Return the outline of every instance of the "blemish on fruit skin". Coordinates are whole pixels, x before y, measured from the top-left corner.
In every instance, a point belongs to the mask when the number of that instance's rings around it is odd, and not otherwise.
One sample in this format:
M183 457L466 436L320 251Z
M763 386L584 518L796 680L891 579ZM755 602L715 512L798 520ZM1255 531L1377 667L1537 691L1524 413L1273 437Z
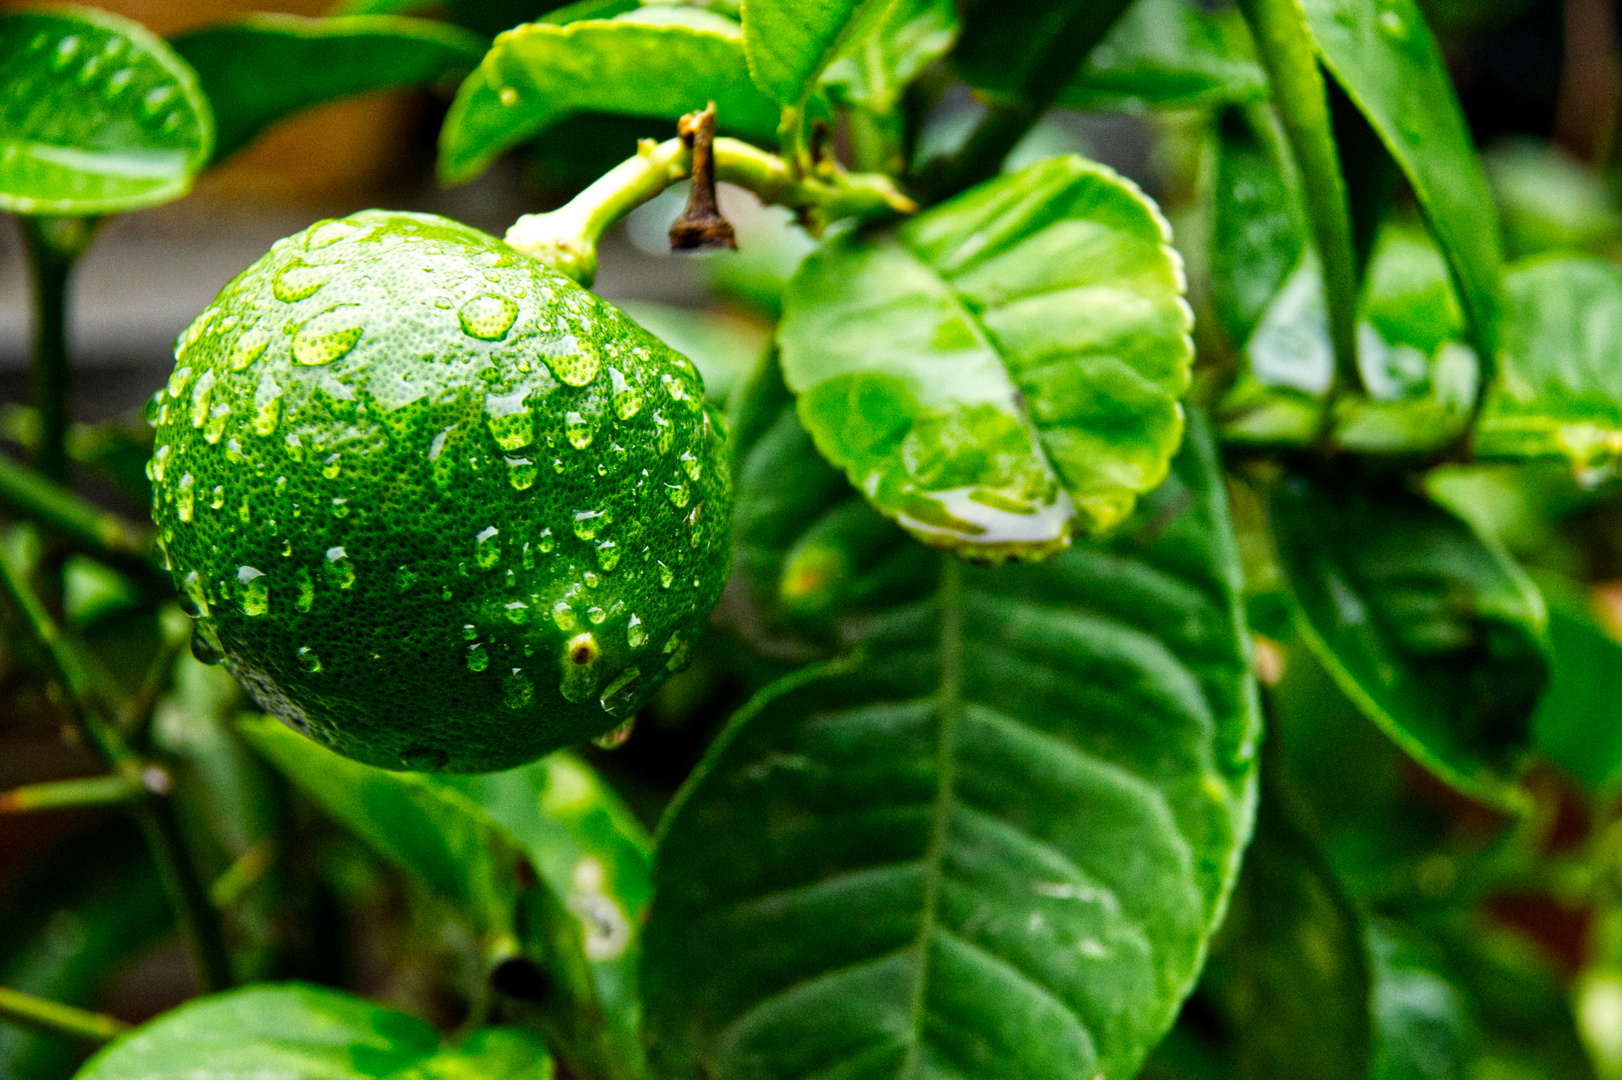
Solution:
M248 271L194 327L176 389L150 409L166 459L153 463L157 518L176 574L195 569L223 590L208 625L252 621L256 634L281 639L266 668L310 679L304 656L319 657L322 689L369 683L381 692L344 710L297 702L335 749L386 767L489 768L458 759L458 742L427 733L425 723L484 723L497 714L514 718L510 729L480 745L513 765L552 748L522 743L541 729L583 742L620 717L606 713L649 694L667 675L663 655L631 677L628 650L701 626L710 597L685 589L704 556L689 556L680 516L657 487L657 479L685 472L682 447L704 456L696 498L725 500L726 464L660 382L670 372L698 392L686 366L603 303L461 227L430 218L372 214L315 226ZM198 500L210 506L225 492L225 511L176 528L178 478L189 470ZM267 614L246 616L237 566L270 567ZM277 300L271 280L297 257L321 264L283 277L286 296L325 279L301 300ZM361 715L392 735L388 746L351 742L347 729ZM344 354L321 364L302 363L349 343L322 341L326 333L365 326ZM659 557L682 572L683 589L660 589ZM497 340L486 340L509 307L516 313ZM443 764L415 755L424 748L444 748ZM476 641L460 640L464 624L478 625ZM410 639L410 657L389 652ZM418 718L431 698L435 716ZM705 579L718 592L718 568Z

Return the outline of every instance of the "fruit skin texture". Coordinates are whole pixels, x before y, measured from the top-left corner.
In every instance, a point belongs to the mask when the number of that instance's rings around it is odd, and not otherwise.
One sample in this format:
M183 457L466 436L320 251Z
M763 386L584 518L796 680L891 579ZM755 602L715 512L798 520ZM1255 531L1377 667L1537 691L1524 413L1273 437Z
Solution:
M148 408L156 429L153 514L170 568L196 620L194 651L221 658L266 710L345 756L386 768L463 772L503 770L604 732L628 718L686 658L728 572L730 497L725 431L704 404L702 381L694 366L598 297L484 233L434 215L365 211L288 236L233 281L178 340L176 371Z

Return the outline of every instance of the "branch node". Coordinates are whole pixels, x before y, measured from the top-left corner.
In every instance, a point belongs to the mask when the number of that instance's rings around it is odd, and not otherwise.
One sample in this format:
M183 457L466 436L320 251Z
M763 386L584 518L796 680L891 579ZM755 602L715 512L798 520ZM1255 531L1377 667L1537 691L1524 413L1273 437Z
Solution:
M702 110L684 115L678 123L678 133L692 153L691 182L688 205L682 216L670 227L668 235L673 249L686 251L732 249L737 247L733 226L720 214L716 192L714 142L716 108L713 100Z

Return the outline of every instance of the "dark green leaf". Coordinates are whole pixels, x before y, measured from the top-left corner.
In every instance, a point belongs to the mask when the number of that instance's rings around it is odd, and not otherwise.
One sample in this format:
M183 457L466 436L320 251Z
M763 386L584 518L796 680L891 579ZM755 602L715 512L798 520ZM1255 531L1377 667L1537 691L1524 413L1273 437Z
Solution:
M1549 631L1553 660L1551 685L1533 721L1538 750L1592 790L1607 791L1622 777L1622 699L1616 692L1616 677L1622 670L1622 647L1605 629L1579 585L1549 576L1538 580L1549 606Z
M511 1028L483 1028L472 1033L458 1048L443 1047L436 1032L426 1022L346 993L309 985L287 983L257 985L192 1001L121 1037L93 1058L78 1075L77 1080L241 1080L283 1077L316 1080L472 1080L550 1080L554 1068L544 1045L533 1036Z
M776 132L779 111L750 81L741 32L721 16L710 16L705 29L684 25L653 25L626 18L576 21L565 26L531 24L502 35L461 87L440 134L439 173L444 182L462 182L478 174L504 150L536 136L567 115L582 111L673 119L715 100L719 128L748 138L768 139Z
M1543 257L1516 266L1505 279L1509 299L1503 334L1502 377L1487 403L1476 445L1479 455L1524 457L1557 456L1568 458L1580 471L1610 465L1622 451L1622 365L1617 364L1617 342L1622 339L1622 274L1605 261L1583 257Z
M475 67L486 45L479 37L435 21L385 16L359 16L316 19L277 14L253 14L186 33L172 40L173 48L193 66L213 108L218 129L213 161L223 160L244 147L268 126L308 107L370 91L435 82Z
M877 115L896 110L906 85L928 65L944 56L956 39L958 28L957 10L953 0L897 0L884 6L880 16L858 36L848 37L836 59L829 64L821 79L824 84L837 88L841 97Z
M1479 799L1501 807L1520 808L1526 801L1515 780L1531 743L1531 718L1548 678L1546 615L1541 595L1510 558L1443 509L1393 484L1364 482L1343 474L1312 479L1295 473L1273 488L1271 507L1279 557L1297 605L1297 627L1340 686L1381 729L1440 779Z
M971 0L965 6L963 35L951 60L966 82L998 99L1031 99L1046 102L1064 86L1084 59L1130 6L1131 0Z
M1497 326L1501 292L1502 252L1491 196L1440 50L1415 0L1288 0L1302 7L1323 62L1375 129L1406 176L1450 264L1472 324L1474 343L1487 364L1495 363L1499 344ZM1280 86L1276 98L1284 108L1287 88Z
M1058 103L1084 109L1204 108L1216 105L1265 100L1269 93L1266 76L1257 62L1245 25L1234 8L1211 11L1197 0L1136 0L1061 91Z
M1047 555L1067 544L1074 517L1085 530L1109 529L1128 515L1138 495L1160 483L1182 434L1180 396L1189 384L1192 349L1183 268L1158 209L1140 190L1105 167L1074 156L1050 159L992 181L880 235L844 234L809 257L789 287L779 338L786 381L799 395L800 417L820 448L876 506L927 543L986 560Z
M6 119L0 139L0 208L24 214L91 215L122 212L165 202L184 195L211 152L214 140L213 119L194 72L160 39L127 18L83 7L13 12L0 19L0 99Z
M743 39L750 73L757 87L783 108L801 108L814 89L823 71L839 56L846 42L865 35L871 23L892 7L892 0L745 0L742 7Z
M1439 972L1440 961L1433 951L1396 923L1378 919L1369 925L1368 942L1373 980L1372 1000L1376 1033L1371 1080L1466 1080L1473 1075L1471 1065L1479 1051L1478 1037L1461 993Z
M1221 971L1220 990L1235 1047L1235 1076L1255 1080L1276 1080L1296 1076L1325 1080L1367 1080L1371 1042L1370 983L1362 919L1342 890L1322 852L1302 822L1303 812L1275 769L1279 755L1264 755L1262 795L1252 839L1212 967Z
M394 15L420 13L426 11L440 13L452 23L488 38L522 23L536 19L559 23L572 21L569 13L587 8L591 13L574 17L607 18L638 6L638 0L583 0L569 5L556 0L340 0L328 13L335 16L352 15Z
M916 1075L1127 1080L1170 1024L1193 979L1233 878L1251 816L1258 717L1239 599L1240 573L1220 475L1203 424L1195 423L1173 473L1116 542L1082 547L1041 566L978 571L943 558L941 588L872 620L854 655L791 676L757 698L722 735L662 825L644 972L651 1053L665 1076L723 1080Z
M1348 193L1333 132L1328 95L1307 22L1297 0L1239 0L1272 86L1274 105L1291 148L1320 263L1334 367L1341 384L1355 386L1357 270Z

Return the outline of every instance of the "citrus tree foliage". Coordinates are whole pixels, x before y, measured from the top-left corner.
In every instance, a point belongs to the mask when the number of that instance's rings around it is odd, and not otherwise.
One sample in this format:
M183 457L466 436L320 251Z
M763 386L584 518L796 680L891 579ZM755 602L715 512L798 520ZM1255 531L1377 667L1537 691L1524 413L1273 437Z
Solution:
M99 819L0 893L0 1073L50 1080L550 1080L1282 1080L1295 1077L1601 1080L1622 1075L1622 887L1614 858L1622 766L1622 592L1622 225L1611 176L1535 140L1481 149L1446 64L1552 5L1361 0L712 0L708 3L350 0L322 18L247 13L163 40L120 15L62 6L0 15L0 208L18 216L36 289L31 405L0 416L0 511L0 730L67 730L104 768L63 780L19 773L0 814L78 809ZM69 276L106 216L167 203L287 116L355 95L406 88L439 98L436 180L472 182L503 160L563 203L522 217L501 237L431 214L350 207L279 242L196 317L140 423L70 424ZM695 310L609 301L589 291L610 230L629 217L636 240L687 183L671 246L718 250L692 268L715 302ZM198 993L132 1029L116 1016L124 972L174 932ZM151 526L97 503L109 487L152 509Z

